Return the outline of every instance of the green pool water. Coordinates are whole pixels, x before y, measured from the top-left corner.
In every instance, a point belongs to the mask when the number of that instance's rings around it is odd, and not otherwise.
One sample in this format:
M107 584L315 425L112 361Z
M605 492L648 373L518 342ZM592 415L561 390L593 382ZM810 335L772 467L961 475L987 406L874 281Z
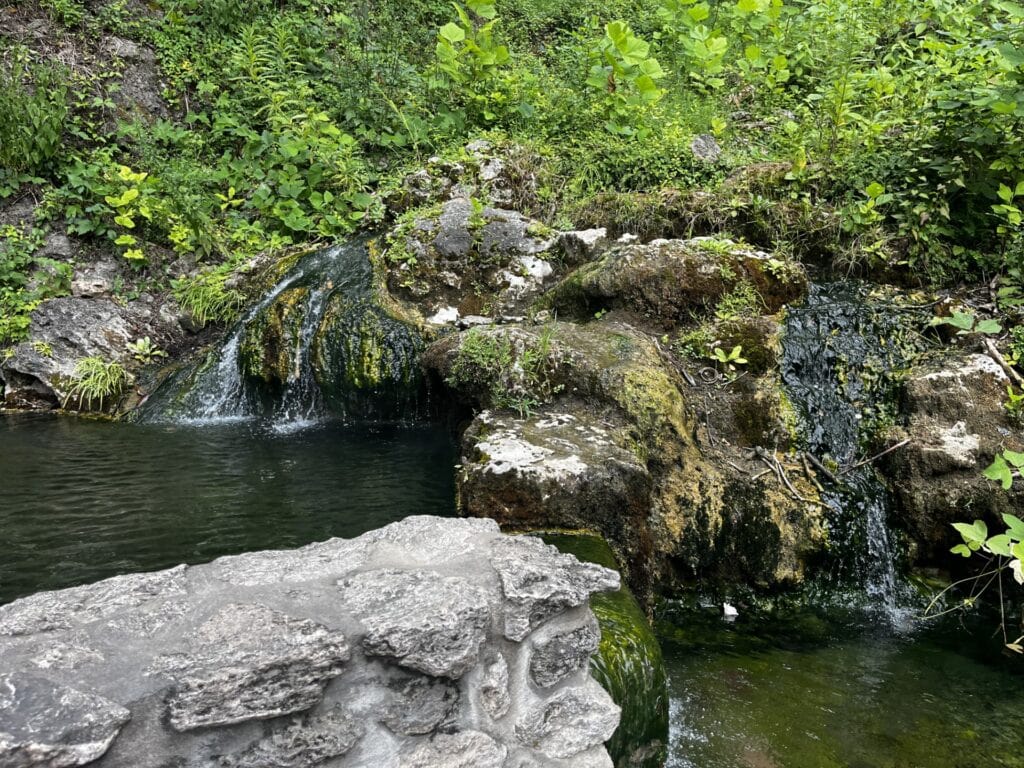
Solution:
M71 586L122 573L208 561L218 556L255 550L290 548L336 536L351 537L413 514L454 515L454 445L443 428L431 425L353 424L326 422L285 434L255 420L204 426L138 425L32 415L0 415L0 604L38 590Z
M116 424L46 416L0 415L0 604L34 591L80 584L120 573L207 561L221 555L259 549L293 547L334 536L350 537L412 514L454 514L454 447L445 430L435 426L321 424L284 434L253 421L196 427ZM808 615L793 620L721 622L716 613L668 611L657 622L670 686L670 767L689 768L1024 768L1024 662L999 657L988 626L969 632L955 625L896 634L879 624ZM658 675L639 666L619 663L628 680L656 679ZM661 716L657 697L650 696L653 722Z
M1024 661L1000 656L989 625L969 629L954 622L898 634L882 626L861 621L833 622L809 616L790 622L741 621L730 625L715 617L689 615L661 623L660 630L670 680L671 768L1021 768L1024 764Z

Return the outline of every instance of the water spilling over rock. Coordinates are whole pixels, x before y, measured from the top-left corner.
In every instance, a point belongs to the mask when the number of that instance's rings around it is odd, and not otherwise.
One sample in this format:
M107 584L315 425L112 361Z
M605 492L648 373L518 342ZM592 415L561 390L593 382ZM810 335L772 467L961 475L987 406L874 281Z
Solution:
M833 482L821 496L830 508L831 571L828 577L833 586L864 588L871 605L895 623L901 623L908 595L897 574L897 554L887 520L890 504L886 489L869 464L858 465L864 424L880 419L889 387L889 374L906 362L906 352L897 341L900 319L893 311L876 311L860 288L845 282L811 286L805 305L789 309L783 344L782 374L784 383L802 417L802 439L809 454L834 469Z
M416 361L423 344L417 333L376 302L371 264L364 243L350 242L305 254L290 264L267 294L247 311L219 346L193 365L173 375L141 409L140 420L148 422L207 422L266 417L279 429L297 428L331 414L351 419L403 417L415 406L418 377Z

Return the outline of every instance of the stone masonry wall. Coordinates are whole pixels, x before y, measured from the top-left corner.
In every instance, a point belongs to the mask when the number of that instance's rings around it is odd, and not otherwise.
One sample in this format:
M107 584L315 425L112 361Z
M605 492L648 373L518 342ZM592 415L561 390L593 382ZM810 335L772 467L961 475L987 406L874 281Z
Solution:
M589 674L588 662L600 636L588 603L590 594L619 588L618 573L562 554L535 538L503 536L493 521L412 517L352 540L336 539L289 551L260 552L222 558L210 564L113 578L92 585L38 594L0 607L0 768L99 766L111 768L611 768L604 744L619 723L619 710Z

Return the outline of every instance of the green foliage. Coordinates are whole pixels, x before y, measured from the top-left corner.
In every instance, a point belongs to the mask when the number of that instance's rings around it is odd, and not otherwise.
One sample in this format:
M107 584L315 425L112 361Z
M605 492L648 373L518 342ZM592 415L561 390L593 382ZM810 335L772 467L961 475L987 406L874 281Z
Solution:
M74 371L74 379L62 407L67 408L70 403L75 403L78 409L93 410L94 403L101 412L104 407L104 400L121 394L129 381L128 373L119 363L106 361L96 355L77 360Z
M450 94L457 95L452 106L457 108L464 103L471 118L492 124L509 106L510 93L508 78L502 78L502 69L511 62L509 48L496 39L496 27L499 21L494 3L487 0L470 0L465 7L454 3L458 20L444 24L439 30L435 49L437 78L433 85L441 87L447 86Z
M1002 332L1002 326L998 321L991 319L981 319L970 313L954 311L950 317L935 317L930 322L931 326L948 325L957 329L957 335L961 336L976 333L990 335Z
M86 10L83 4L74 0L40 0L40 4L47 12L51 18L69 28L77 26L82 20L85 15Z
M71 267L67 264L44 258L39 258L35 254L44 241L45 232L37 227L22 228L4 224L0 229L0 344L11 344L23 340L27 333L30 322L30 313L45 299L66 293L71 277Z
M724 370L731 373L735 371L737 365L745 365L748 361L742 355L742 345L735 345L728 353L722 346L715 346L710 348L707 356L714 361Z
M150 337L146 336L128 344L128 349L132 354L136 361L143 364L149 364L155 362L159 359L167 357L167 353L151 341Z
M590 50L591 64L586 83L596 97L606 130L617 135L647 137L650 129L644 124L652 108L665 94L656 81L664 77L665 73L658 62L650 53L650 44L637 36L627 22L619 20L608 23L604 28L604 36L593 43Z
M18 183L43 170L60 148L64 125L68 112L66 74L56 66L32 63L25 49L12 49L10 62L0 61L0 198L9 195Z
M509 334L477 328L468 332L462 341L447 378L447 383L456 388L473 391L479 389L481 383L485 383L486 391L482 393L491 407L516 410L523 419L540 405L550 400L561 388L552 381L551 337L553 329L547 328L540 334L536 344L527 344Z
M191 316L197 325L201 327L213 322L230 322L236 318L243 301L243 296L238 290L227 286L227 281L231 278L233 270L230 262L201 272L192 277L184 277L172 281L172 291L181 308Z

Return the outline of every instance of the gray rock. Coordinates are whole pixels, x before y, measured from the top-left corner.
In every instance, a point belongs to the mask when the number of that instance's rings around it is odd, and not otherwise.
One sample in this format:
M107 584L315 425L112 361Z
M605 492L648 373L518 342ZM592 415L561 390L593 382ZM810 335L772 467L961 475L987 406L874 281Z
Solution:
M362 643L363 651L369 655L393 658L402 666L431 675L457 679L475 663L490 621L490 612L487 594L468 580L457 577L445 577L429 571L403 571L383 569L363 573L339 583L340 597L361 620L366 630Z
M71 239L64 232L50 232L46 237L42 245L34 254L37 259L45 258L60 261L66 261L70 259L74 256L76 248Z
M502 768L508 749L481 731L464 731L453 735L441 734L429 741L419 745L410 754L402 756L399 762L399 768Z
M278 728L262 739L250 745L239 753L222 758L218 763L219 768L313 768L349 752L365 732L365 728L341 707L336 706L322 715L295 718L283 728Z
M169 722L178 731L264 719L304 711L318 703L329 680L342 672L343 665L350 657L348 645L342 634L305 619L295 619L261 605L229 605L210 618L189 638L190 652L161 658L154 665L155 671L166 671L176 682L168 701Z
M722 151L714 136L707 134L701 134L694 137L691 142L690 148L695 158L703 163L710 165L717 163L721 157Z
M452 726L461 701L458 687L445 680L416 675L401 677L389 683L389 696L379 720L393 732L400 735L423 735Z
M530 660L530 676L535 684L543 688L551 687L567 677L587 667L592 654L597 651L600 641L600 631L595 619L591 616L586 625L568 630L556 632L533 642L534 650Z
M620 710L611 700L607 693L593 680L589 680L585 686L560 691L520 717L515 726L516 736L520 743L553 758L570 758L586 750L599 746L611 738L619 722Z
M558 245L562 252L566 263L574 266L588 262L596 258L609 242L606 229L603 227L585 230L571 231L561 233L558 238Z
M98 759L107 751L125 723L130 720L130 711L99 696L55 684L44 678L20 673L0 675L0 765L4 768L66 768L84 765Z
M118 576L92 584L53 592L39 593L0 607L0 636L16 636L67 629L132 612L185 594L184 584L186 565L159 572Z
M500 539L492 545L492 562L500 578L504 594L508 602L505 613L504 634L509 640L520 641L546 621L570 608L585 604L591 594L616 590L621 586L618 572L590 563L582 563L572 555L564 554L539 539L527 535Z
M497 720L505 716L511 705L511 693L509 687L509 672L507 663L503 655L499 652L495 652L488 660L483 669L478 688L481 702L484 709L492 719Z
M111 295L114 289L115 282L120 272L120 265L112 259L104 259L87 265L83 268L76 270L72 279L71 288L72 296L82 298L90 298L107 297Z

